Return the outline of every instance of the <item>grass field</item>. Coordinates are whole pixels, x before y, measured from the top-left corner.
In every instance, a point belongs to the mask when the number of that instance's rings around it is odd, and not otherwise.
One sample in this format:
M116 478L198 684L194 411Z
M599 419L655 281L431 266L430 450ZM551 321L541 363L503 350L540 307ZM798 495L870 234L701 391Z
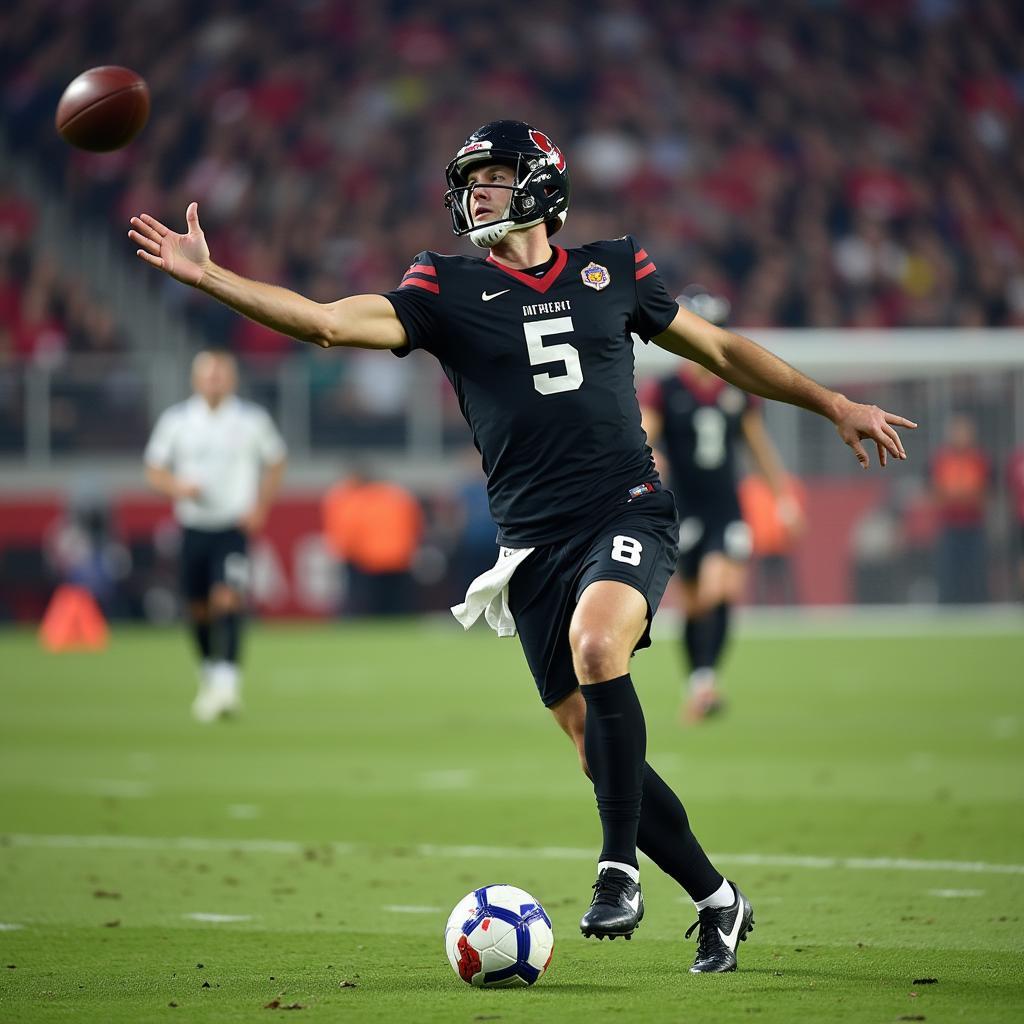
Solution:
M755 904L757 924L734 976L688 976L695 945L681 936L694 917L692 905L649 864L643 869L647 915L632 944L586 942L576 927L590 892L599 832L593 797L571 750L538 703L515 642L428 621L394 625L253 628L248 653L247 713L241 721L202 728L189 719L193 672L182 633L119 629L104 655L45 655L29 632L0 632L0 1021L265 1021L295 1005L299 1020L417 1022L764 1022L1015 1021L1024 1019L1024 630L975 635L938 628L907 636L741 635L728 660L729 715L697 730L676 727L676 645L666 638L636 659L634 675L647 712L650 761L681 793L704 844ZM440 937L450 907L472 887L507 880L536 894L552 916L556 939L552 968L533 990L472 990L452 975Z

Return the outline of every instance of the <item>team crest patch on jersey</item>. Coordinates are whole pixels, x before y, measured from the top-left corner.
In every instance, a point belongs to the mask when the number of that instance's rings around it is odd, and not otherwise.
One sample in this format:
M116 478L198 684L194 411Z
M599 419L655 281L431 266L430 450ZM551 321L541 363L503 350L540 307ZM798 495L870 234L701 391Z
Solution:
M606 267L591 262L581 270L581 277L583 284L595 290L601 290L608 286L610 282L610 275Z

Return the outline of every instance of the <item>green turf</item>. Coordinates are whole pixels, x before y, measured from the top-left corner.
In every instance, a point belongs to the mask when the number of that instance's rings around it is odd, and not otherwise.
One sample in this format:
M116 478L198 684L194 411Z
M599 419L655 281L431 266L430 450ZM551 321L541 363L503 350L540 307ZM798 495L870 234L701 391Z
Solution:
M572 1022L1017 1021L1024 1012L1024 835L1023 634L739 638L728 662L729 714L696 730L676 727L676 646L666 639L636 659L634 673L647 711L650 760L683 795L699 836L754 901L758 923L734 976L693 978L685 972L695 947L681 938L693 909L650 864L643 870L648 913L632 944L583 941L576 924L588 897L599 831L591 793L571 749L540 708L514 642L431 622L389 626L255 627L250 647L245 719L201 728L188 718L193 672L181 633L118 629L104 655L44 655L25 631L0 636L0 1021L264 1021L298 1003L298 1019L329 1021ZM483 992L465 987L448 968L439 936L449 909L470 888L497 880L521 885L542 900L554 921L556 945L550 973L531 990ZM245 920L198 922L192 913L230 914Z

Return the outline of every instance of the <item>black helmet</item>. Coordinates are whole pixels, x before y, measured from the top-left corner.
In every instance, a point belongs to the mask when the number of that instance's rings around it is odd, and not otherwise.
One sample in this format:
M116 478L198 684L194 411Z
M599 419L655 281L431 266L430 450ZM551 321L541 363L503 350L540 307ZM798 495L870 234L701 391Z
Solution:
M459 236L468 234L474 243L486 249L496 244L509 232L545 223L551 235L564 224L569 203L570 183L564 155L547 135L523 122L503 120L485 124L470 135L446 169L447 190L444 200L452 218L453 232ZM475 226L470 209L469 198L474 186L467 181L472 166L495 163L509 166L514 175L514 185L487 186L505 188L511 193L507 210L501 219Z

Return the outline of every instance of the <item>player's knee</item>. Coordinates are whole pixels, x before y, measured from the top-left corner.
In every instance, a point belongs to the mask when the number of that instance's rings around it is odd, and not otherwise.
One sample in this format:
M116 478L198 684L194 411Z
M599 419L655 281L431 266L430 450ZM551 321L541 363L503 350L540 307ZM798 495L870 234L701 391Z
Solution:
M580 627L572 631L570 638L575 668L581 683L599 682L616 676L623 660L622 645L617 637L605 630L585 627Z
M212 591L210 597L210 608L213 615L223 615L235 613L240 610L241 605L238 593L231 588L224 586L218 586Z

